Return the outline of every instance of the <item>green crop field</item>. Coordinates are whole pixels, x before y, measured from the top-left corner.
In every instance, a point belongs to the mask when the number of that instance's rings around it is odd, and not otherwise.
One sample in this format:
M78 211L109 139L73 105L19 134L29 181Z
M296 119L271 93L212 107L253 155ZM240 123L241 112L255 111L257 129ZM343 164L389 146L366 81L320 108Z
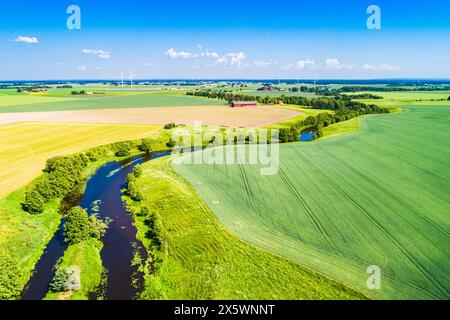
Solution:
M145 278L145 289L140 298L147 299L319 299L365 299L363 295L283 258L271 254L247 244L227 232L196 193L193 187L170 167L170 159L162 158L142 164L143 173L136 183L143 196L143 201L132 211L139 212L141 205L145 206L152 212L157 212L167 233L169 253L155 269L155 273L148 273ZM151 242L148 235L152 233L148 223L148 216L136 214L134 216L138 230L138 237L149 249Z
M390 101L405 102L411 102L425 100L440 100L442 99L447 100L448 97L450 97L450 91L403 91L385 92L372 91L368 92L359 92L348 94L349 95L365 93L380 96L384 98L384 100ZM375 103L376 101L371 100Z
M355 133L315 142L280 145L280 170L275 176L261 176L258 165L174 165L175 169L192 183L206 203L229 231L250 243L283 256L344 283L374 298L425 299L450 299L450 196L449 192L450 174L450 147L450 110L448 106L408 106L403 113L367 116L361 120L361 130ZM381 290L369 290L366 285L368 277L367 268L373 264L381 268Z
M44 94L40 95L25 94L15 95L0 95L0 113L15 112L61 111L72 110L116 109L129 108L166 107L185 106L194 106L225 105L224 101L184 95L179 93L136 93L132 94L118 91L105 94L106 95L82 96L67 96L66 94L58 95L56 94L48 96Z

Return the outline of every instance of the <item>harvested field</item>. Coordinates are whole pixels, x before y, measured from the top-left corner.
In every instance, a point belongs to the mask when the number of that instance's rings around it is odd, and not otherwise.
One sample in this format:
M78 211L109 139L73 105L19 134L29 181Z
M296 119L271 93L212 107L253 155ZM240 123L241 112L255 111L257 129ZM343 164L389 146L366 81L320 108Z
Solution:
M235 127L260 127L301 115L302 112L290 109L265 107L251 107L235 109L223 106L198 106L196 107L172 107L123 109L93 110L60 111L50 112L10 113L0 114L0 124L29 121L48 122L81 123L128 124L163 124L173 122L179 124L193 124L197 121L207 125L221 125Z
M69 154L85 150L92 147L119 141L151 136L160 129L160 126L148 125L112 125L88 124L39 123L17 123L0 126L0 138L2 142L0 146L0 199L11 192L27 184L39 175L47 159L54 156Z

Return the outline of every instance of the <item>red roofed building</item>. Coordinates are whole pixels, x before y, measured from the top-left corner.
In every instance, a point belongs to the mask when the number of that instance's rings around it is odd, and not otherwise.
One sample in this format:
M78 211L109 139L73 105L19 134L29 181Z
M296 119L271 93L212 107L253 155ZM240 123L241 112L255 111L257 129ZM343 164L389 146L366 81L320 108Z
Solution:
M257 105L258 104L254 101L235 101L230 104L230 107L236 108L243 107L256 107Z

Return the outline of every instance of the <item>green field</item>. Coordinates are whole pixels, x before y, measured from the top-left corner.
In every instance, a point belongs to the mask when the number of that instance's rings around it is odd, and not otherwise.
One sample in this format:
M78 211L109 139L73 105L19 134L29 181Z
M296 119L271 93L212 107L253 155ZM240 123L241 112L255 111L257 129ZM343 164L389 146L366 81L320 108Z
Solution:
M48 95L43 94L37 95L28 94L12 95L0 95L0 113L21 112L55 111L78 110L113 109L132 108L167 107L186 106L196 106L225 105L224 101L184 95L179 93L170 93L164 92L152 93L146 92L142 93L130 92L119 92L109 92L104 95L80 96L69 96L65 93L60 95Z
M361 121L362 130L352 134L310 143L297 143L280 146L281 160L279 173L274 176L261 176L258 165L190 165L174 166L197 190L206 203L229 231L250 243L288 258L300 264L329 276L374 298L425 299L450 299L450 267L448 263L450 255L450 197L448 188L450 181L450 150L447 145L450 140L450 110L448 106L407 107L404 112L385 115L366 116ZM369 290L366 285L368 275L366 271L370 265L380 266L382 273L382 290Z
M61 217L58 211L59 201L53 201L46 206L45 214L39 215L31 215L23 211L21 207L24 197L25 191L29 190L30 186L13 193L6 198L0 200L0 300L15 298L19 297L23 287L27 284L31 273L43 252L46 246L56 231L59 225ZM12 288L6 291L3 286ZM11 278L12 273L17 278ZM11 296L12 291L15 296Z
M450 95L450 91L399 91L387 92L370 91L366 92L361 92L351 93L347 95L361 94L364 93L371 94L383 97L384 99L388 101L407 102L411 102L425 100L438 100L442 99L446 100Z
M229 234L199 197L192 186L170 168L170 159L165 158L143 163L143 174L136 184L145 199L133 211L139 212L140 206L147 206L151 212L157 212L167 233L168 243L168 254L157 268L156 274L147 274L145 290L142 294L143 299L303 299L362 299L362 295L322 276L285 259L271 254L247 244ZM149 249L150 240L146 236L150 231L147 222L147 216L135 215L138 236Z

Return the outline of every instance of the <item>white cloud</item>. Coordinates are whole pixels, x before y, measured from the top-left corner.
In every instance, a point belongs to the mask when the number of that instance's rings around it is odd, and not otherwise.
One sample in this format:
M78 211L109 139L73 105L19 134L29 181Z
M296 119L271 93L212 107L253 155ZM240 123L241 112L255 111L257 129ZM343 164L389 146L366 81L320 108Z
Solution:
M198 56L189 52L181 51L177 51L173 48L169 48L164 54L172 59L176 59L179 58L183 59L194 58Z
M316 68L319 66L313 60L309 59L304 59L306 60L299 60L293 63L289 63L289 64L283 67L283 69L291 70L292 69L299 69L312 68Z
M214 59L220 59L220 55L219 54L215 52L211 52L206 49L206 50L201 52L200 55L202 57L206 57ZM201 47L202 46L198 47L201 48Z
M97 56L102 59L110 59L111 55L109 51L99 50L88 49L84 49L83 48L82 53L88 55L92 55Z
M313 60L307 59L305 60L297 60L299 61L295 62L295 66L300 69L311 68L316 66L315 62Z
M364 64L362 67L362 69L372 71L392 71L401 69L399 67L387 64L372 65L370 64Z
M153 66L152 65L152 63L151 62L148 62L144 63L144 66L149 67Z
M278 61L275 61L271 59L267 61L261 60L256 61L252 64L257 67L263 67L261 68L267 67L271 65L279 64L278 63Z
M356 65L352 64L345 64L341 63L338 59L333 58L329 58L327 59L326 60L326 65L328 69L337 69L335 70L344 69L355 69L356 67Z
M165 55L173 59L206 58L214 60L214 66L220 65L235 66L242 66L243 62L246 58L245 52L233 52L222 55L214 51L210 51L202 46L198 44L199 53L193 53L186 51L178 51L173 48L168 49L165 53Z
M218 56L215 60L215 65L219 65L236 66L241 66L244 59L245 60L246 59L246 55L242 52L237 52L239 53L229 53L223 56Z
M40 42L39 41L37 37L19 36L14 40L16 42L32 44L36 44Z
M239 66L241 65L243 60L247 58L243 52L239 52L237 53L231 53L227 54L223 57L224 63L229 65L232 66Z
M86 72L87 71L87 67L84 65L80 65L77 69L77 71L82 72Z

